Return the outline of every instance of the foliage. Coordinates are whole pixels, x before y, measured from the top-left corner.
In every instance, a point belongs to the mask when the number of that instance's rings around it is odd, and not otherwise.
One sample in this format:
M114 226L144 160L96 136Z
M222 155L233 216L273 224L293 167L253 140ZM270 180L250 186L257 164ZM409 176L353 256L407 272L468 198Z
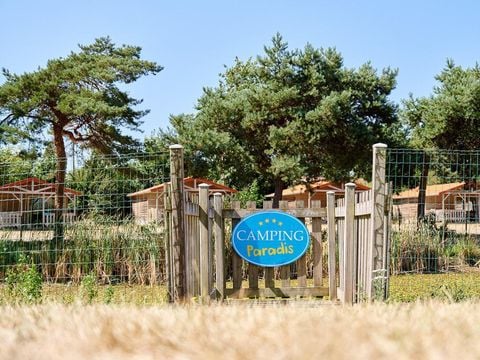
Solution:
M63 137L68 137L71 141L85 144L86 146L108 152L125 144L132 144L131 138L121 134L119 127L134 129L139 125L138 119L145 115L146 111L137 111L132 108L142 101L132 98L117 86L122 83L128 84L149 73L155 74L163 69L158 64L140 59L141 48L125 45L118 47L108 38L100 38L90 45L80 45L80 52L72 52L68 57L49 60L46 67L33 72L16 75L4 69L3 74L7 81L0 88L0 108L4 116L1 124L13 127L23 124L32 137L46 129L52 131L56 141L63 141Z
M164 279L165 275L164 262L164 255L163 230L155 225L147 226L139 226L127 219L121 220L105 216L94 216L76 222L65 229L65 238L62 255L58 257L58 251L51 248L51 240L31 240L23 241L12 238L16 232L2 231L0 235L0 262L2 266L0 270L0 278L4 278L6 269L14 268L18 258L21 254L28 254L44 280L65 283L79 284L85 276L93 273L101 283L112 284L124 282L131 284L155 284Z
M408 226L392 232L391 269L394 274L405 273L430 273L447 272L457 268L466 268L474 266L478 266L480 259L480 244L477 238L473 236L465 237L465 235L454 232L442 227L438 228L432 223L423 222L416 226Z
M84 163L82 167L78 168L71 172L67 178L67 186L71 186L83 194L77 198L77 208L82 212L87 212L91 214L98 215L119 216L124 217L131 214L131 205L129 200L126 195L137 190L142 187L138 178L129 173L130 168L135 173L135 169L124 164L119 163L118 159L104 157L93 154Z
M255 201L257 207L261 207L263 202L263 197L261 193L259 188L258 181L254 180L251 185L244 188L238 192L233 196L234 200L240 201L241 207L245 208L248 201Z
M1 185L12 182L17 181L23 178L25 174L29 174L31 170L32 162L31 157L35 158L36 154L27 153L11 146L7 147L0 148L0 167L1 171L0 176L0 183Z
M402 112L402 120L411 128L411 143L418 148L433 148L467 150L480 148L480 130L477 125L480 120L480 113L478 107L480 99L480 68L478 64L471 68L464 68L455 65L452 60L448 60L446 66L439 75L435 77L438 83L433 90L433 95L427 98L411 98L404 102L404 108Z
M202 169L231 186L242 188L258 178L272 189L274 182L278 187L307 177L323 176L333 179L345 179L353 176L368 176L372 144L380 141L392 143L394 139L389 126L396 123L396 106L387 98L395 85L396 71L386 68L379 74L368 62L357 69L344 68L342 56L334 49L317 49L308 44L301 50L289 50L286 43L278 33L273 39L271 45L264 48L264 54L246 61L237 60L221 76L218 86L214 88L206 88L198 103L198 113L194 115L182 115L171 118L172 128L159 134L171 141L185 144L188 157L193 159L195 170Z
M391 276L390 281L390 287L389 302L409 302L421 300L429 300L434 299L451 302L457 302L469 299L480 299L480 273L475 272L469 273L424 274L408 274Z
M77 143L104 153L120 152L137 145L133 138L122 133L123 129L136 130L140 123L139 119L148 112L134 109L141 101L129 96L127 92L121 89L119 85L132 83L144 75L158 73L163 68L153 62L140 59L141 47L123 45L118 47L108 38L100 38L90 45L80 45L80 51L71 53L67 57L49 60L46 67L33 72L20 75L14 74L4 68L3 73L6 80L0 87L0 126L12 129L9 134L15 133L15 129L23 129L17 132L19 136L27 136L29 140L41 138L43 133L48 132L52 135L56 158L55 181L57 183L55 200L56 218L60 220L63 207L65 177L67 166L65 146L65 137L73 143ZM63 240L63 228L59 220L55 228L56 241Z
M104 296L104 303L106 304L110 304L113 302L115 291L114 292L114 287L111 285L110 285L105 289Z
M42 278L34 264L30 262L28 257L21 253L18 258L18 263L7 270L6 277L6 282L9 295L15 302L31 304L40 302L42 294Z
M86 303L91 304L96 297L98 296L97 281L96 277L94 273L91 273L85 276L84 276L81 282L81 287L83 298L86 302Z
M411 146L420 149L425 148L467 150L477 150L480 146L480 131L478 125L480 118L479 105L480 95L480 68L478 64L471 68L464 68L455 65L452 60L448 60L445 68L435 77L438 83L433 89L433 93L430 97L416 98L412 96L405 101L401 114L402 122L409 128ZM478 162L471 160L476 155L469 152L456 152L457 158L455 162L439 161L436 169L436 173L456 174L463 182L476 181L480 176ZM429 174L431 161L425 150L422 165L418 204L425 203L424 195ZM424 207L418 206L418 218L423 217Z

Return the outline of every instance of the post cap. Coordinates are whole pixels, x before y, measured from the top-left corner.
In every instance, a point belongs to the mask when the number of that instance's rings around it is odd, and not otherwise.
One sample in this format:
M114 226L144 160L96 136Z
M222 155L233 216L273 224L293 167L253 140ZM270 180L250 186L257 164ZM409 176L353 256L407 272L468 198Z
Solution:
M215 196L222 196L223 194L219 192L216 192L212 195Z
M355 188L356 186L356 184L352 182L348 182L350 183L345 184L345 187L351 187Z
M198 187L201 188L208 188L211 186L209 184L203 183L201 184L199 184Z
M327 196L329 195L332 196L330 195L335 195L335 192L331 190L329 191L327 191Z
M373 145L373 148L388 148L388 145L387 145L383 143L377 143Z
M173 144L175 145L170 145L169 148L171 150L179 149L183 149L183 146L179 144Z

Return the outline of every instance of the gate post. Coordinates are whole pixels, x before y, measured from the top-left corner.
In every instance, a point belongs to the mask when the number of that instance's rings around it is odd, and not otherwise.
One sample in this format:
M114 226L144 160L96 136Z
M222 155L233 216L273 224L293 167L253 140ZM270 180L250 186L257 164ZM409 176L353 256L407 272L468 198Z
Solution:
M343 297L344 304L352 305L355 297L356 280L355 257L356 240L355 231L355 183L347 183L345 186L345 225L344 229L345 233L344 240L344 257L343 261L344 265L345 287Z
M170 295L174 302L183 301L185 296L185 235L184 212L184 171L183 146L178 144L169 146L170 152L170 166L171 200L171 234L170 245L172 249L171 266L174 274L169 274L171 281L173 293Z
M383 299L383 293L384 281L382 280L380 285L383 289L376 289L378 280L374 279L377 276L382 279L388 274L384 274L385 270L386 259L384 259L385 253L384 245L385 219L386 209L385 205L386 199L386 155L387 145L379 143L373 145L372 183L372 193L371 236L370 243L371 249L370 254L369 275L370 279L367 283L367 296L370 300L377 297L377 292Z
M199 188L199 225L200 229L199 234L200 256L200 294L202 303L209 303L209 284L210 270L212 265L210 261L209 248L210 241L209 236L209 185L203 183L198 186Z
M329 284L329 297L331 301L337 300L337 294L336 271L336 244L335 221L335 193L332 191L327 191L327 223L328 245L328 262Z
M221 193L214 193L214 235L215 239L216 279L216 285L218 300L223 301L225 297L225 279L224 250L225 246L224 239L224 230L223 207L223 198Z

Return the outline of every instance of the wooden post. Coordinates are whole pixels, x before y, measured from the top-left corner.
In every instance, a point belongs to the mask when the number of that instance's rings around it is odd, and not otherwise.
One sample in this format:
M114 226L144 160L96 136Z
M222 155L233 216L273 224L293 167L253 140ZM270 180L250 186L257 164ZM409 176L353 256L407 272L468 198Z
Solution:
M173 274L174 272L172 266L171 228L171 209L170 190L168 187L164 193L164 215L165 237L165 254L166 270L167 286L168 298L169 302L174 302L173 293L174 293L173 286Z
M243 278L242 269L243 262L242 258L238 255L236 251L232 250L232 265L233 267L232 272L233 272L232 276L233 288L236 289L242 289L242 282ZM232 201L232 209L240 209L240 201ZM232 233L240 221L240 219L232 219Z
M281 284L282 288L288 288L291 286L290 275L290 264L286 265L284 265L280 267L280 274ZM279 205L280 210L284 211L288 210L288 201L281 201L280 200Z
M249 288L252 289L258 289L258 278L259 268L258 266L251 263L248 263L248 278ZM248 201L247 204L247 209L250 210L255 210L256 208L256 202L254 201Z
M386 182L385 178L386 168L386 155L387 145L381 143L373 145L372 187L372 203L371 226L370 253L369 265L367 270L369 273L366 292L370 301L374 296L374 277L375 271L383 269L384 264L383 254L384 256L384 231L385 211L386 189Z
M209 303L209 275L210 270L209 243L209 226L208 228L209 220L208 212L209 204L209 185L201 183L199 186L199 233L200 255L200 292L202 303Z
M313 263L313 284L315 287L323 285L323 263L322 259L323 255L322 234L322 219L319 217L313 217L312 220L312 241ZM312 209L321 209L321 200L311 200L310 203Z
M336 245L335 222L335 192L329 191L327 194L327 222L328 244L328 262L329 284L329 297L331 301L337 300L336 268Z
M343 302L349 305L353 304L354 300L355 278L355 272L354 265L355 261L354 257L355 251L355 235L354 231L355 225L355 183L347 183L345 186L345 221L344 252L344 259L343 259L345 271L345 285Z
M185 294L185 248L184 215L184 185L183 146L179 145L172 145L170 148L170 169L171 191L171 235L172 257L172 266L174 273L172 277L173 283L173 298L175 302L184 300Z
M306 254L305 254L296 261L297 279L297 287L307 287L307 273ZM316 231L319 229L313 229L314 224L312 221L312 232L316 232L312 239L313 244L312 248L317 246L316 245L319 240L321 245L321 228L319 233ZM303 200L297 200L295 204L296 209L303 209L305 204ZM305 218L298 218L301 222L305 224ZM313 256L315 257L315 251ZM315 258L314 260L315 263Z
M393 184L390 182L387 187L387 215L385 216L384 247L384 258L383 260L385 272L385 280L384 287L383 300L387 299L389 295L389 287L390 283L389 278L390 274L391 248L391 238L392 216L393 206L392 202L393 192Z
M265 288L274 288L275 286L274 272L275 268L273 267L266 267L264 268ZM263 204L263 209L272 209L272 201L264 201Z
M214 193L214 222L213 229L215 240L215 247L216 269L216 285L218 300L222 301L225 297L225 289L226 285L225 278L225 255L224 251L225 247L223 209L223 197L221 193Z

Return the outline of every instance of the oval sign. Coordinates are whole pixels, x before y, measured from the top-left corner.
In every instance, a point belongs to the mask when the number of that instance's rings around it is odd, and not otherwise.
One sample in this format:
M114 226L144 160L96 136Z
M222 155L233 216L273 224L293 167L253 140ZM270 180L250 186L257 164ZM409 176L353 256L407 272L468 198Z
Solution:
M283 212L275 211L266 211L253 214L243 219L234 229L232 235L232 244L234 249L240 257L253 264L266 267L272 267L285 265L293 262L300 258L306 251L309 245L310 241L309 233L305 225L295 217Z

